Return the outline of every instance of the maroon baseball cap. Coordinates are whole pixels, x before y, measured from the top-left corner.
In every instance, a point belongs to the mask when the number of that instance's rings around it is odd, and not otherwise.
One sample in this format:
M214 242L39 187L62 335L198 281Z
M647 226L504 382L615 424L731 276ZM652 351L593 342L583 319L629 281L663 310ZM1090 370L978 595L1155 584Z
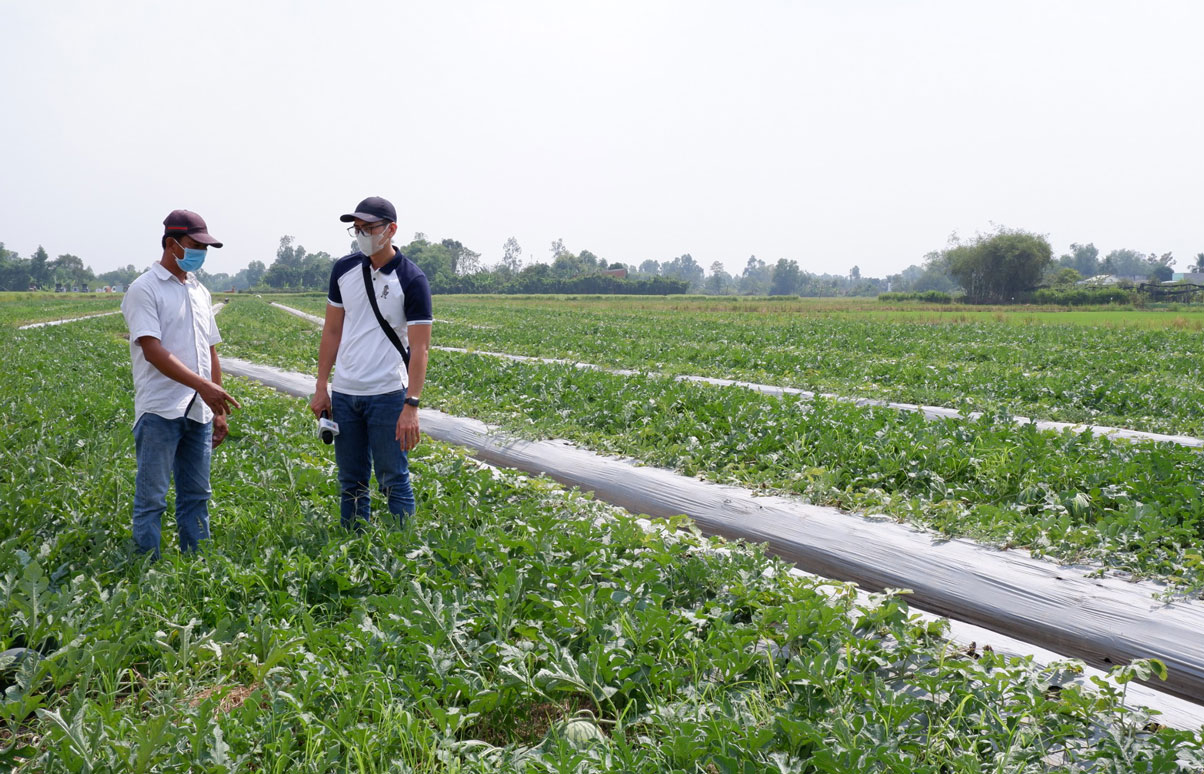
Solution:
M397 221L396 211L393 205L387 200L380 197L368 197L360 202L353 213L345 214L340 217L341 222L350 222L357 219L367 222L377 222L383 220L393 222Z
M187 235L197 242L203 244L217 248L221 248L224 244L217 240L208 233L205 221L197 214L191 211L182 209L172 211L163 222L165 229L165 236L178 238Z

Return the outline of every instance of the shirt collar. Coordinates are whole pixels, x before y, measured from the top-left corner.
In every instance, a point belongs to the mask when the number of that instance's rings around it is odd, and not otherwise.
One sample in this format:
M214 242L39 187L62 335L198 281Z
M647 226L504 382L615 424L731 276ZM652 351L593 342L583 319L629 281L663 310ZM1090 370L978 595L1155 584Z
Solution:
M399 248L393 245L394 257L381 267L380 272L387 274L393 273L400 265L404 257ZM370 257L364 255L364 260L368 262L371 269Z
M167 280L178 281L175 275L163 266L161 262L157 262L152 265L151 269L155 276L161 280ZM187 273L186 280L183 284L187 285L191 281L193 280L195 275L191 273Z

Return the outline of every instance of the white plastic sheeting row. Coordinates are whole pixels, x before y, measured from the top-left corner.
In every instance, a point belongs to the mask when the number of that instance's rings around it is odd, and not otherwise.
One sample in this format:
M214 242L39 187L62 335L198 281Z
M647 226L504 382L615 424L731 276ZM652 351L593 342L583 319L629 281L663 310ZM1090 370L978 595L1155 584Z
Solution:
M888 521L877 521L782 498L755 497L746 490L697 481L669 472L599 455L559 441L530 442L515 438L477 421L423 408L421 426L433 439L468 447L479 458L491 464L547 475L565 484L592 491L601 499L638 513L663 517L686 513L706 532L770 545L769 549L812 574L855 582L865 589L905 588L914 591L908 600L919 609L958 620L953 633L962 642L990 643L997 651L1034 654L1049 649L1104 669L1139 658L1157 657L1167 664L1171 678L1159 688L1180 697L1204 703L1204 606L1194 602L1158 603L1156 585L1090 577L1087 569L1061 567L1031 558L1024 552L991 550L966 541L941 541ZM305 399L314 391L315 378L231 358L222 358L224 372L251 378ZM1166 721L1193 728L1204 725L1204 707L1147 688L1131 687L1133 702L1165 711Z
M791 395L806 400L821 398L851 403L860 406L884 407L904 411L921 413L929 419L977 419L983 416L982 412L963 412L957 409L821 393L794 388L760 384L736 380L688 375L677 375L674 380L713 384L717 386L738 387L774 396ZM1155 433L1114 427L1039 420L1016 415L1012 420L1018 425L1034 424L1040 430L1059 432L1070 430L1077 433L1088 432L1098 436L1105 436L1132 441L1166 442L1189 447L1204 448L1204 439L1190 436ZM435 346L431 349L496 357L520 361L570 365L583 369L603 371L618 375L634 375L646 373L628 369L608 369L593 364L579 363L563 359L534 357L452 347ZM323 318L273 302L274 307L321 325ZM659 374L647 373L652 377Z
M34 329L43 327L54 326L76 321L119 314L121 314L120 310L113 311L77 317L44 322L34 323L18 326L18 330Z

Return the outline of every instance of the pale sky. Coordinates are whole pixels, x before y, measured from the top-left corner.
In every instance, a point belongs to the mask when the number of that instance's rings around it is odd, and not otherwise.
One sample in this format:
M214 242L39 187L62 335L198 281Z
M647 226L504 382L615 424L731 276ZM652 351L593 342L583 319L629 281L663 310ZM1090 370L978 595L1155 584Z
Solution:
M549 261L552 240L630 265L689 253L708 270L715 260L739 274L751 253L769 263L792 258L806 271L885 276L945 247L952 231L968 237L999 224L1046 234L1058 255L1075 242L1175 255L1180 271L1204 250L1204 1L1012 0L764 2L513 0L502 2L196 2L0 0L0 242L27 257L37 248L78 255L97 272L157 261L163 217L175 207L199 212L226 247L211 252L206 270L234 273L256 258L270 264L282 234L292 235L311 252L347 253L350 242L337 218L367 195L385 196L398 207L402 243L420 230L433 240L456 238L494 264L507 237L516 236L527 260Z

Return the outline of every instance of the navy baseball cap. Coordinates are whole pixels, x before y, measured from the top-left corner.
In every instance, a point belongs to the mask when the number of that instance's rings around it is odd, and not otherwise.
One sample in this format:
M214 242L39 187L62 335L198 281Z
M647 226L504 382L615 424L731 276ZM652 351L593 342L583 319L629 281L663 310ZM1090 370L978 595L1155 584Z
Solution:
M395 207L387 200L380 197L368 197L360 202L353 213L345 214L340 217L341 222L350 222L357 219L367 222L378 222L384 220L397 222Z
M208 233L205 221L196 213L183 209L172 211L163 222L165 229L165 236L176 238L187 235L197 242L203 244L217 248L221 248L224 244L217 240Z

